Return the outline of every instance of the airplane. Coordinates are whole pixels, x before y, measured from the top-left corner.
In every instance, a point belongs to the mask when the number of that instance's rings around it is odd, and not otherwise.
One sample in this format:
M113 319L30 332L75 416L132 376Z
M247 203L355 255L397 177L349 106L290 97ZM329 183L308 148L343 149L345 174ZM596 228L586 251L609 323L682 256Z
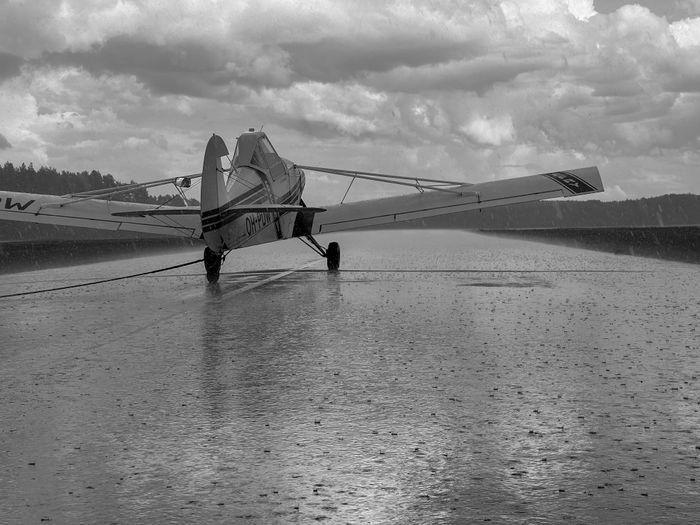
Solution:
M603 191L603 184L596 166L472 184L420 177L412 177L296 164L279 156L264 132L251 128L238 136L232 157L222 137L214 133L207 143L201 173L60 196L0 191L0 219L118 231L128 231L202 239L205 244L203 259L208 283L218 282L223 257L231 250L284 239L298 238L326 260L329 271L338 271L340 264L340 249L337 242L330 242L326 248L316 241L315 235L367 227L372 227L441 215L560 197L570 197ZM201 179L201 207L155 205L112 200L116 196L139 189L173 184L187 202L182 188L190 188L195 179ZM340 203L321 207L307 206L302 197L305 184L305 170L349 178L351 182ZM355 202L343 202L355 179L374 181L413 188L417 193Z

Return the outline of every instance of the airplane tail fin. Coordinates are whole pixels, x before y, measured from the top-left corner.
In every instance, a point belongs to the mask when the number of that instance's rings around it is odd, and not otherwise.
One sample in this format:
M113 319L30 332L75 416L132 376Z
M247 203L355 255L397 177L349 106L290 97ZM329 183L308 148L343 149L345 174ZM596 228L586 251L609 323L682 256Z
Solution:
M216 214L221 206L226 202L226 183L225 174L221 162L221 157L227 156L229 152L223 139L214 133L207 143L205 151L202 171L201 194L201 215L203 220L209 215ZM213 251L217 252L224 249L224 242L217 230L203 232L206 243Z

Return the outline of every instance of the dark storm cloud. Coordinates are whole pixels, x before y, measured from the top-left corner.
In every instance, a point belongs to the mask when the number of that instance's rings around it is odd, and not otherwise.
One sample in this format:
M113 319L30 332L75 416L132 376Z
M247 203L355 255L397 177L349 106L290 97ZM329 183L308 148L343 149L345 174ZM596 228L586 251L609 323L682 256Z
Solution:
M8 149L12 148L12 146L6 138L1 134L0 135L0 150Z
M395 38L390 40L370 39L345 39L326 38L312 43L303 42L287 43L279 46L290 55L290 64L294 72L304 78L324 82L331 82L352 78L366 72L385 72L402 66L417 67L473 57L481 51L481 46L476 42L455 42L430 39Z
M668 81L663 85L668 91L678 93L700 93L700 72L690 73Z
M485 93L497 83L511 81L522 73L548 68L549 64L545 61L517 60L505 60L501 57L483 57L473 60L447 63L434 66L425 66L413 69L401 68L385 73L373 74L368 76L367 83L375 88L408 93L420 93L426 90L457 90L470 91L481 94Z
M47 53L43 55L42 62L55 66L65 65L81 67L95 75L106 73L134 75L156 94L177 94L200 97L215 98L223 95L231 84L252 85L256 80L237 73L227 68L229 60L223 50L193 42L184 41L165 45L157 45L152 43L125 37L114 37L86 51L67 51Z
M582 84L586 84L593 88L592 95L598 97L636 97L644 92L643 87L637 78L629 78L625 79L602 81L598 82L592 79L586 79L582 80Z
M664 75L662 84L665 89L671 92L684 93L700 93L700 61L695 50L683 50L676 55L678 59L672 63L664 64L662 71Z
M12 54L6 53L0 51L0 81L20 75L20 67L23 62L22 58Z
M284 115L275 115L275 124L284 128L295 131L320 140L330 140L342 136L350 139L359 140L377 136L376 133L362 132L353 134L345 132L337 125L330 122L320 120L316 120L312 118L296 117Z

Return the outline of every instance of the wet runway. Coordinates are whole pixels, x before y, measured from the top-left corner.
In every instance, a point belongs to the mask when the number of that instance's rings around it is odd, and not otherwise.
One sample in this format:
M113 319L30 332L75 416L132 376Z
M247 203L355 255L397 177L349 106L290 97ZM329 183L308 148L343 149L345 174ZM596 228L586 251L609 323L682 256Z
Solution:
M199 265L151 276L0 301L0 523L271 523L327 521L333 523L640 523L696 523L700 514L700 336L700 267L453 231L391 231L335 235L342 249L341 273L329 275L308 249L292 240L230 253L219 287L208 288ZM198 251L2 276L0 295L137 273L200 258Z

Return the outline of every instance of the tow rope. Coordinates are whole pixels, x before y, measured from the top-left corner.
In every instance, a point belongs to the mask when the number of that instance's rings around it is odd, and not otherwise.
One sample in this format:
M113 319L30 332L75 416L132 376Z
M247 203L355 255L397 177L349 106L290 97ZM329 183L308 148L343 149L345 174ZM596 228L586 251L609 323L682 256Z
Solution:
M45 289L14 293L12 294L0 295L0 299L50 292L89 286L110 282L143 276L158 273L183 267L203 262L203 258L197 260L172 266L140 273L123 276L77 284Z

